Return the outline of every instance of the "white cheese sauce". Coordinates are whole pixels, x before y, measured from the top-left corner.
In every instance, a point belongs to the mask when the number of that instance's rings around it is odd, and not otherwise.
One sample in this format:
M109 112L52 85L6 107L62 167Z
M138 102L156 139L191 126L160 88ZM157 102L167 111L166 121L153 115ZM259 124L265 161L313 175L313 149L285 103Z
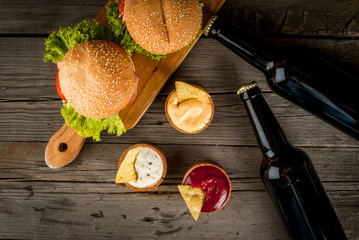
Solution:
M150 148L146 147L141 147L136 159L135 166L136 171L138 175L137 181L132 181L128 183L133 186L139 188L145 188L150 187L156 184L160 180L163 173L163 162L160 156L157 152Z

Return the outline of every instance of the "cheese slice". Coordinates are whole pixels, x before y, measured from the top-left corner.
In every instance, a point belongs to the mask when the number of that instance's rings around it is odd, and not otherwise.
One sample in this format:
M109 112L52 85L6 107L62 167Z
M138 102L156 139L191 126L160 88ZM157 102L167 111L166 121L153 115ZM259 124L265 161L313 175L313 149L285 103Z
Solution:
M199 88L186 83L180 81L176 81L175 83L177 99L178 99L178 104L180 104L182 102L192 99L199 99L209 97L211 96L205 91Z
M205 192L200 189L201 188L196 188L189 185L178 185L178 188L181 194L194 219L195 219L196 222L198 218L205 200Z
M138 153L139 155L140 148L138 147L129 151L126 155L119 168L117 173L115 182L118 183L124 183L132 181L136 181L138 176L135 168L135 164Z

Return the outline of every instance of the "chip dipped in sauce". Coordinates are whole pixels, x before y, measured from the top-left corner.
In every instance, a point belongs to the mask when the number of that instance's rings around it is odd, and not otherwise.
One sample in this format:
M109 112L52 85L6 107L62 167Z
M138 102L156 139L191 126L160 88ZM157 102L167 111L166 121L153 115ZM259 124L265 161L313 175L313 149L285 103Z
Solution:
M213 118L214 112L214 105L212 100L209 94L205 90L200 87L182 82L176 81L176 88L169 95L166 101L165 108L166 116L170 124L176 129L181 132L189 134L193 134L198 133L202 131L209 126Z
M183 185L189 185L202 189L206 194L205 200L201 210L201 212L206 213L210 213L218 210L224 206L228 200L230 196L231 190L231 184L229 178L223 170L217 166L211 163L201 163L194 166L188 171L183 180Z
M174 125L183 131L191 133L196 132L204 128L208 123L211 119L212 113L212 107L210 99L208 97L200 99L191 99L184 102L178 104L178 100L175 91L169 98L167 105L168 113L169 116Z
M153 145L145 143L141 143L132 146L125 150L121 156L119 160L119 169L116 178L116 183L123 183L130 188L137 191L149 191L157 187L161 184L165 177L167 170L167 162L166 158L161 150L157 147Z

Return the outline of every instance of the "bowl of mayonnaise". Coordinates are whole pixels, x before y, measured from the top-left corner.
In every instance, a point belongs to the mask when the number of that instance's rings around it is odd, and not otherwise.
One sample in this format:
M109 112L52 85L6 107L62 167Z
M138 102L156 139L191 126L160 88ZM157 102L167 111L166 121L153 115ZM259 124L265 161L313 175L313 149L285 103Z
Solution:
M121 156L118 163L119 170L116 177L116 183L123 183L130 188L137 191L149 191L157 187L161 184L165 177L167 170L167 161L165 156L161 150L157 147L153 145L145 143L141 143L132 146L125 150ZM133 176L132 178L125 177L129 174ZM117 180L122 179L123 181Z

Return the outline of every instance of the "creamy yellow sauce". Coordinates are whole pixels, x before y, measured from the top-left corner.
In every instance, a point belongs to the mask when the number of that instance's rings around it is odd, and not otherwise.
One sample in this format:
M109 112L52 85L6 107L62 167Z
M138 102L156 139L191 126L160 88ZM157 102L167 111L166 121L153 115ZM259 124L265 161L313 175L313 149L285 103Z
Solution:
M198 99L194 99L185 101L179 104L178 103L176 92L172 93L168 101L167 108L167 112L173 124L183 131L188 132L194 132L200 130L205 127L208 122L210 121L212 113L212 107L211 102L209 97Z

